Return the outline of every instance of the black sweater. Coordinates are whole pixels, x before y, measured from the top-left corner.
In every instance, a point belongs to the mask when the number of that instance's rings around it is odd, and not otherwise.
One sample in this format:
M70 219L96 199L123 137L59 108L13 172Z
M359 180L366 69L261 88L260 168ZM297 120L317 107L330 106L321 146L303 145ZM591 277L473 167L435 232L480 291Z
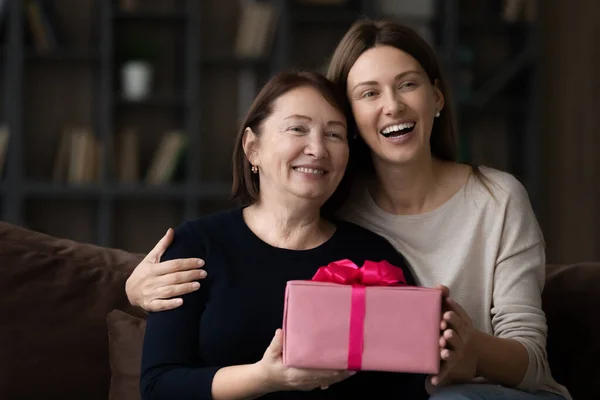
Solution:
M261 359L277 328L282 328L285 286L288 280L311 279L317 269L333 261L349 259L359 266L366 260L380 261L385 260L403 269L408 283L413 284L413 279L402 258L385 239L365 229L343 221L335 221L337 228L333 236L319 247L309 250L290 250L273 247L259 239L247 226L240 208L203 217L197 220L185 222L176 229L173 242L161 260L195 257L205 259L205 268L208 273L199 290L183 297L183 305L173 310L151 313L148 318L143 350L141 390L144 399L211 399L212 380L218 368L227 366L255 363ZM412 399L424 396L424 375L375 372L360 372L326 390L283 392L268 394L264 399L345 399L361 393L372 398L385 394L385 398Z

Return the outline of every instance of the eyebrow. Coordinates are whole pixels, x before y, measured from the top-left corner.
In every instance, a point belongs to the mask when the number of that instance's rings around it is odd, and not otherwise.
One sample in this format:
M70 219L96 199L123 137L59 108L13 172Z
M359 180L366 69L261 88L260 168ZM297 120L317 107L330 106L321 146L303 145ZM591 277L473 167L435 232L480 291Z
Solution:
M414 74L416 74L421 75L420 71L416 70L410 70L401 73L395 76L394 79L395 81L399 80L407 75ZM378 82L376 81L364 81L366 82L361 82L355 85L352 91L356 90L357 87L362 86L373 86L378 84Z
M312 118L302 115L298 114L294 114L289 116L284 119L285 120L296 118L307 120L312 122ZM343 127L346 128L346 124L341 121L337 120L331 120L326 124L331 125L338 125Z

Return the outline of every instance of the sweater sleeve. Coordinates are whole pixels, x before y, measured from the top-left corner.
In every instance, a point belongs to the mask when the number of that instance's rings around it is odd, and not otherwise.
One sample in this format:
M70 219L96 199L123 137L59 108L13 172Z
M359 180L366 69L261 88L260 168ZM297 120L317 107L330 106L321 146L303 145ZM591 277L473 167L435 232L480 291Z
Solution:
M545 280L545 247L544 240L524 187L515 179L508 184L509 195L505 204L502 236L495 269L492 311L492 325L495 336L519 341L527 349L529 360L527 371L518 388L529 391L536 391L542 386L549 371L546 349L547 327L545 314L542 309L541 296Z
M149 313L143 346L140 386L142 399L212 399L212 381L218 368L202 366L199 357L199 323L205 304L208 288L203 284L202 289L183 296L183 304L179 307L171 310ZM173 242L160 261L192 257L204 258L206 243L192 222L186 222L176 229Z

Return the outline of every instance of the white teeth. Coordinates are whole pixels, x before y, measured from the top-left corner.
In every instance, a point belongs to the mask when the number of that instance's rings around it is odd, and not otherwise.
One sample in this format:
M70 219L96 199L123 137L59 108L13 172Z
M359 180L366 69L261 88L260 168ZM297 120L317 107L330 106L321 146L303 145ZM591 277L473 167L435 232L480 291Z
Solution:
M397 125L393 125L386 128L382 130L383 135L384 134L389 134L387 133L397 132L402 130L411 128L415 126L415 123L411 122L409 123L405 123Z
M301 167L295 167L294 169L297 171L304 173L314 174L317 175L324 174L325 171L316 169Z

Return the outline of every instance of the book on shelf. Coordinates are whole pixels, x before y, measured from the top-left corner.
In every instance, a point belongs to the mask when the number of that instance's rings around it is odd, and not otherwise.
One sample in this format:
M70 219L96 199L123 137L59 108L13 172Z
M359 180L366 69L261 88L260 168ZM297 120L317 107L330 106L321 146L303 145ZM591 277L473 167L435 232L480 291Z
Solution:
M87 127L67 127L61 134L59 141L53 172L53 180L58 182L65 181L69 183L78 184L91 183L97 181L98 177L100 163L102 159L103 150L91 129Z
M95 136L89 128L75 128L71 134L71 141L70 162L68 172L68 182L77 184L84 183L90 183L96 180L97 174L97 170L96 166L98 157L97 150L98 148Z
M132 127L127 127L118 135L117 142L117 177L119 182L124 183L136 183L139 179L139 133L137 129Z
M275 7L269 3L259 1L243 0L241 4L240 16L235 45L235 53L237 57L244 59L257 59L265 57L272 43L277 17Z
M48 0L27 0L24 4L24 10L26 15L27 29L27 33L34 47L37 51L46 52L56 50L59 46L64 45L65 39L60 29L61 22L53 3Z
M159 185L171 182L174 178L178 168L181 164L185 156L186 140L186 136L184 132L180 131L171 131L164 134L155 153L146 175L146 183L153 185Z
M53 170L53 180L58 182L66 179L69 162L70 140L71 132L71 128L66 128L61 132L57 148Z

